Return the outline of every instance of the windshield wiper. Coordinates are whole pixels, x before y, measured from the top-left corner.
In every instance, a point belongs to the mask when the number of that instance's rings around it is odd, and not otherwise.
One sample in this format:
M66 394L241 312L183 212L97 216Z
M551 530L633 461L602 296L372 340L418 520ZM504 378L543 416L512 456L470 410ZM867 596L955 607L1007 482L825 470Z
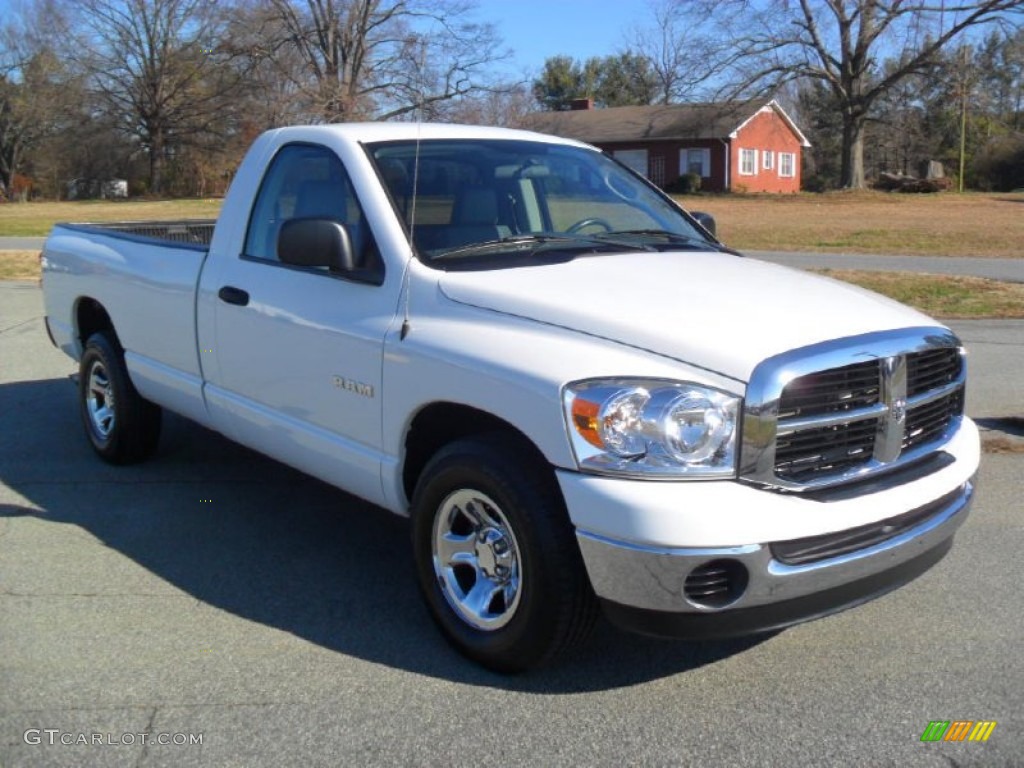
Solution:
M437 252L430 257L432 261L455 257L462 257L484 255L491 252L507 250L524 251L532 256L545 250L562 249L567 247L586 248L600 247L604 250L614 243L590 235L529 234L516 234L497 239L475 243ZM613 244L622 245L635 250L647 250L644 246L637 244Z
M674 245L682 245L703 250L713 250L736 254L733 250L719 243L699 237L659 229L649 228L647 229L617 230L593 235L594 237L608 241L619 236L645 238L658 238Z

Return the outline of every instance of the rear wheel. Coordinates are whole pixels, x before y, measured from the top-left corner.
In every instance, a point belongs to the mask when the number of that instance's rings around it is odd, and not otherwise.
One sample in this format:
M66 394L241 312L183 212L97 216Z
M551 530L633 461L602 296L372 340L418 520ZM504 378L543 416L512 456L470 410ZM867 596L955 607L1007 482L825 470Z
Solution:
M122 464L138 462L150 456L155 452L159 439L161 424L161 411L159 407L141 397L135 389L128 375L121 349L107 332L98 332L88 339L80 364L79 385L80 410L87 438L98 455L109 463Z
M426 466L413 497L413 533L417 572L431 614L445 636L460 652L487 667L502 672L523 671L545 663L588 635L598 612L571 525L551 471L515 441L503 435L458 441L442 449Z

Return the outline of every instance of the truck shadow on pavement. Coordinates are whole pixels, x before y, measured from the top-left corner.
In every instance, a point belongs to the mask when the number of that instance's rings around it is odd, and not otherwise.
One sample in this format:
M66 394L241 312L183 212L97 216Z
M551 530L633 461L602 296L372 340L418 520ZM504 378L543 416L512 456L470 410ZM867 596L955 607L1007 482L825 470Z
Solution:
M602 620L588 643L552 667L523 676L503 677L477 667L450 648L434 627L419 597L411 562L408 522L238 445L185 419L166 413L160 451L152 461L133 467L110 467L94 456L84 440L70 386L64 379L0 384L0 480L34 506L0 505L0 518L31 516L45 523L77 526L179 590L208 605L286 632L334 651L395 668L467 684L552 695L626 687L696 669L752 648L769 636L700 644L657 640L620 632Z

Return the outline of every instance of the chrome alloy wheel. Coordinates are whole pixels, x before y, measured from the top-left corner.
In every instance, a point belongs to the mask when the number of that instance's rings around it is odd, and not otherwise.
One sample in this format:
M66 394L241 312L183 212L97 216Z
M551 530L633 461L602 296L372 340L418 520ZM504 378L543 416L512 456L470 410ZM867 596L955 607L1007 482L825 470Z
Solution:
M111 382L104 365L97 359L89 370L86 400L86 404L91 426L100 440L108 440L115 426L115 399Z
M440 588L449 605L466 623L479 630L492 631L502 628L514 617L521 598L521 573L519 547L509 522L497 504L485 494L469 489L460 489L448 495L441 503L434 516L432 544L433 567Z

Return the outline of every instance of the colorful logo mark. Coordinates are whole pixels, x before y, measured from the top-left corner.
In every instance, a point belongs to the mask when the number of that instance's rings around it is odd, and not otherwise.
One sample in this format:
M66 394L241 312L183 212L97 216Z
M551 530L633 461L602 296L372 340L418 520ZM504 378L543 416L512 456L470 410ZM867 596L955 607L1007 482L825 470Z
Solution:
M983 742L988 740L997 724L997 721L930 721L919 740L926 742L949 741L972 741Z

